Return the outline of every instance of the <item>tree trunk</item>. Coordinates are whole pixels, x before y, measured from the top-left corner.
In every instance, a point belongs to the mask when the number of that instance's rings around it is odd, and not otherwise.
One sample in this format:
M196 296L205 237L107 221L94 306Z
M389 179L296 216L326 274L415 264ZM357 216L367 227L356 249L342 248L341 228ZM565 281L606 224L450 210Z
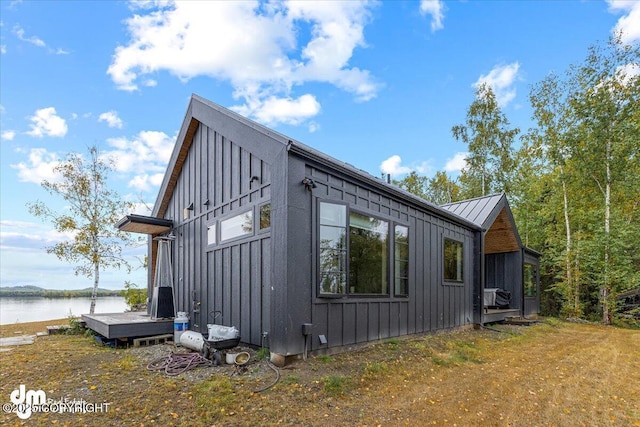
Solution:
M579 286L577 283L575 290L573 287L571 257L571 237L572 239L570 224L568 205L568 198L566 184L564 177L564 171L562 165L560 167L563 195L564 214L566 233L566 252L565 256L566 266L567 287L574 293L573 311L575 316L579 316Z
M90 307L90 314L94 314L99 283L99 263L95 262L94 265L94 285L92 291Z
M608 298L610 289L609 278L609 253L610 249L609 245L610 231L610 216L611 182L611 141L607 139L606 150L606 160L605 158L606 168L605 197L605 221L604 226L605 236L604 259L604 273L602 294L603 314L603 323L607 325L611 324L611 314L609 311L609 303Z

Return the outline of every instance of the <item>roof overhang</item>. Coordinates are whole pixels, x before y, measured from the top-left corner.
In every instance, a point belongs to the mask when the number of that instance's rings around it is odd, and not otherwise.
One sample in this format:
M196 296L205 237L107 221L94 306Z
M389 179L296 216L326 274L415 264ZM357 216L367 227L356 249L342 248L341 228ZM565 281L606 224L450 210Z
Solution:
M507 206L502 208L489 229L485 234L485 254L496 253L501 253L521 250L521 244L513 219L507 210Z
M165 219L134 214L130 214L122 218L115 226L117 228L122 231L145 234L156 235L169 231L173 226L173 221Z

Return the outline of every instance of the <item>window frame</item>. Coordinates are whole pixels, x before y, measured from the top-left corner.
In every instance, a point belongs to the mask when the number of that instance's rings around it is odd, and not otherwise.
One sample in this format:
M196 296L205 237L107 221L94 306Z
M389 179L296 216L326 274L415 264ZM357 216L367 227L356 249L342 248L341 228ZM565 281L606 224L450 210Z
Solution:
M391 251L391 246L390 229L392 229L393 222L357 209L350 209L347 204L347 249L347 270L346 274L347 280L347 295L353 298L364 297L389 297L392 292L392 284L393 286L391 261L393 254ZM380 221L386 223L386 249L385 253L386 263L386 285L387 289L386 293L350 293L351 254L351 213L365 217L375 219Z
M354 208L348 203L338 200L318 198L314 204L316 222L314 228L316 235L314 264L315 263L314 275L316 283L316 297L323 299L336 299L347 298L351 299L392 298L409 298L410 274L411 258L409 241L411 228L409 224L369 212L363 209ZM350 218L352 212L364 216L377 219L387 224L386 270L387 284L387 293L351 293L349 288L351 267L350 253L351 245L351 231ZM322 291L322 272L320 259L321 253L321 207L323 203L345 207L345 233L346 237L345 244L345 287L343 293L327 293ZM405 227L407 231L407 262L409 266L407 281L407 295L395 293L395 277L396 273L395 262L395 230L397 226Z
M442 269L443 285L452 286L464 286L465 282L465 248L464 241L459 239L454 238L447 236L443 236L442 242L442 262L443 260ZM461 256L460 278L452 279L446 277L447 257L446 246L448 241L452 242L461 246L460 256Z
M271 203L270 201L266 201L266 202L258 204L256 209L257 215L253 215L256 217L257 227L256 233L260 234L269 232L271 228ZM267 206L268 204L269 206L269 224L267 227L263 228L261 227L261 223L262 219L261 216L263 207Z
M349 225L348 221L349 217L349 207L346 203L330 200L318 199L317 203L316 224L317 241L315 246L316 246L317 253L315 257L315 262L317 263L316 274L316 278L317 284L316 288L318 297L323 298L344 298L349 296L348 289L348 283L349 261L348 251L350 239L349 238ZM328 293L322 291L322 272L320 259L321 255L321 228L323 224L321 222L321 207L322 203L331 204L345 207L345 269L344 273L345 277L344 286L344 292L338 293Z
M410 229L409 225L404 224L393 221L392 226L393 224L393 246L391 255L393 260L392 266L393 292L394 297L404 298L408 298L409 296L410 274L411 270L410 268L411 264L410 259ZM407 259L403 261L407 262L407 277L406 275L407 287L405 295L397 292L396 285L396 280L399 276L398 277L396 269L397 255L397 251L396 233L395 231L397 227L402 227L406 228L407 232L406 240L407 252Z

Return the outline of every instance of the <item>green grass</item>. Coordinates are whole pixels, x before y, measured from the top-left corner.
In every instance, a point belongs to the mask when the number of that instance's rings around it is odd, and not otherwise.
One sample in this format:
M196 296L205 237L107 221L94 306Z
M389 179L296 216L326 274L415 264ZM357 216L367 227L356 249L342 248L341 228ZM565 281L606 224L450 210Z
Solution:
M327 376L321 379L325 393L329 395L334 396L345 394L348 389L350 385L350 381L347 377L339 375L333 375Z

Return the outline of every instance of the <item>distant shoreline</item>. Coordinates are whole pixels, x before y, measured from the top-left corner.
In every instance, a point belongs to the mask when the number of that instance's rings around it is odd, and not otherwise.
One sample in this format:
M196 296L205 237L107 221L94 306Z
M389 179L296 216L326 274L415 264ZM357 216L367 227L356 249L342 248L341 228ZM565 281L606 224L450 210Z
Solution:
M43 289L39 290L28 290L6 289L0 288L0 298L4 297L21 298L36 298L40 297L49 298L84 298L92 296L92 290L47 290ZM100 289L98 292L97 297L107 297L122 296L122 290L108 290Z

